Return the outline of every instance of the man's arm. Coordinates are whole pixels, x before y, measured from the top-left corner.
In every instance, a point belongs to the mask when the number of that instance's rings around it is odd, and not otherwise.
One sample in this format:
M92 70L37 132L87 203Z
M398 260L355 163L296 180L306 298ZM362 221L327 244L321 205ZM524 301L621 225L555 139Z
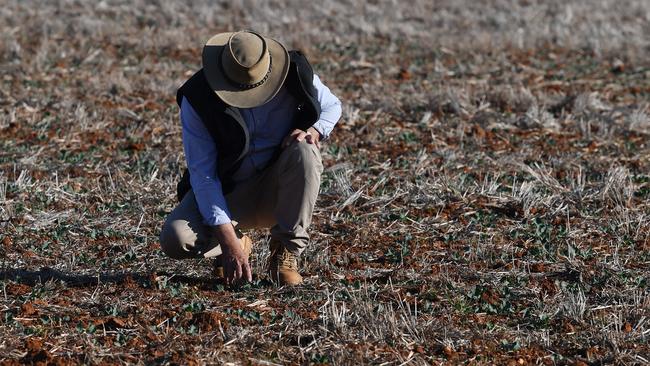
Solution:
M190 181L199 209L205 225L213 226L231 223L230 214L222 190L221 183L217 175L217 148L200 118L185 97L181 104L181 115L183 142L186 160L190 175Z
M334 127L341 117L342 109L340 100L332 93L328 87L323 84L318 76L314 74L313 84L318 93L318 99L321 106L321 112L319 120L314 123L313 128L320 133L320 140L324 140L328 138Z
M243 250L240 240L237 236L232 224L224 224L210 227L211 233L220 243L222 250L222 263L224 270L225 279L227 284L235 283L241 280L251 282L252 280L252 272L248 260L248 256Z
M318 95L318 100L321 106L321 112L319 120L315 122L313 126L306 131L296 129L289 134L284 140L282 144L283 149L295 140L299 142L306 139L307 143L314 144L320 148L320 141L328 138L331 132L338 121L342 113L341 101L332 93L329 88L322 83L318 76L314 74L313 84L317 91Z
M187 165L190 172L190 181L204 224L208 226L211 236L219 242L223 253L224 270L227 282L235 281L241 278L251 281L252 277L247 257L243 251L232 224L229 212L220 181L217 175L217 148L200 118L189 102L184 98L181 104L181 116L184 149Z

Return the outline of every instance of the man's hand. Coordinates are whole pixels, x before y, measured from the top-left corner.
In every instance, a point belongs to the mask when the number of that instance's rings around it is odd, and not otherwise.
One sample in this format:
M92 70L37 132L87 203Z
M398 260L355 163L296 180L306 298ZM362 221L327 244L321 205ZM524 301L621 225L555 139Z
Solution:
M252 272L248 260L248 256L244 251L240 240L236 234L232 224L225 224L217 226L211 228L213 234L216 238L220 245L222 250L222 262L224 269L224 275L226 284L235 284L241 282L252 282Z
M294 141L300 142L304 140L311 144L315 144L317 148L320 148L320 134L315 128L311 127L305 131L298 129L293 130L287 137L285 137L282 143L282 148L286 148L288 146Z

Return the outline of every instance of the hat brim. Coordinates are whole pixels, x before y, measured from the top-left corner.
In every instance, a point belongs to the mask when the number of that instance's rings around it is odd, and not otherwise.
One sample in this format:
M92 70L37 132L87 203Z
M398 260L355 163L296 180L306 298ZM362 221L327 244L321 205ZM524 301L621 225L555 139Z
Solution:
M224 75L221 65L221 55L231 36L235 32L219 33L209 39L203 49L202 56L203 72L209 84L219 98L229 105L240 108L253 108L264 104L271 100L281 88L288 73L289 65L289 57L287 49L279 42L270 38L264 37L271 57L271 71L265 82L257 87L249 89L242 89L234 84Z

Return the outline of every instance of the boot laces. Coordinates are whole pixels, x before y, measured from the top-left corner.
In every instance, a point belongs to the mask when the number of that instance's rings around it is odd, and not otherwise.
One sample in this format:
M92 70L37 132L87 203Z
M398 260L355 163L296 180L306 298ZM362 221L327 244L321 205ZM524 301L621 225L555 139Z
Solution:
M293 270L297 270L297 262L296 257L293 253L288 250L284 248L281 251L279 260L280 258L281 267L287 268Z

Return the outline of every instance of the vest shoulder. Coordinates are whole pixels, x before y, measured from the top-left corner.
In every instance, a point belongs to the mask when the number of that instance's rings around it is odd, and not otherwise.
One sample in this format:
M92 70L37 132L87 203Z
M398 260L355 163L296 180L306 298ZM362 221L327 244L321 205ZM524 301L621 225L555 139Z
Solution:
M196 72L188 79L187 79L179 89L180 90L186 90L196 88L198 87L203 88L209 88L209 85L205 77L202 68Z
M300 68L306 68L310 70L311 72L312 68L312 67L307 58L301 51L297 50L293 50L289 51L290 62L295 64Z
M214 93L203 73L203 69L200 69L184 82L177 92L177 103L180 107L183 97L188 99L195 109L197 108L196 104L212 104L221 105L224 103Z

